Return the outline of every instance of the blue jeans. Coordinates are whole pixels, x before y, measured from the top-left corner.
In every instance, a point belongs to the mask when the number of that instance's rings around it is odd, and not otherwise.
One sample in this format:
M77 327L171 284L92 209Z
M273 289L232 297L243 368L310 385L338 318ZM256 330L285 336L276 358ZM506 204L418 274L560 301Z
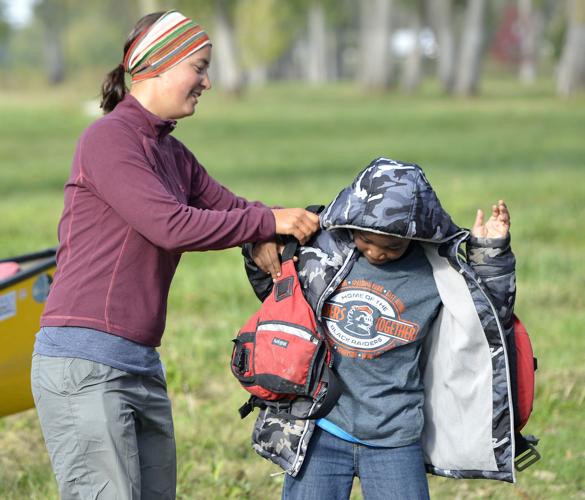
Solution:
M282 500L339 500L350 498L354 475L360 478L364 500L388 500L392 499L409 500L429 499L429 494L422 449L419 443L402 447L390 448L372 447L348 442L316 427L308 448L304 463L296 478L286 474L282 494Z

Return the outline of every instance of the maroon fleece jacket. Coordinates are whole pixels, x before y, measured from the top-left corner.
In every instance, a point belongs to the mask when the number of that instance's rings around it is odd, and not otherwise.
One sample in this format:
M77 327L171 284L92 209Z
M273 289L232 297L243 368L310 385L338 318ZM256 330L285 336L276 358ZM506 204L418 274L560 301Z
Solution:
M176 122L163 120L143 108L134 97L127 95L112 112L93 123L81 136L75 153L70 177L65 186L64 209L58 228L59 244L55 277L41 320L41 326L78 326L92 328L120 336L145 345L158 346L165 326L168 291L182 252L222 249L248 242L266 240L275 234L275 219L269 208L258 202L251 203L235 195L212 178L183 144L169 134Z

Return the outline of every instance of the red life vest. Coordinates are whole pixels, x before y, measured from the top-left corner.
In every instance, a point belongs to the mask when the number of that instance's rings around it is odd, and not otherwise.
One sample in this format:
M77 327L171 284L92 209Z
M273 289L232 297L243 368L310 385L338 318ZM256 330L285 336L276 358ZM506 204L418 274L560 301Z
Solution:
M231 361L231 370L240 383L253 397L239 410L243 419L256 406L265 406L278 401L278 408L286 408L286 403L299 396L323 400L317 411L305 418L322 418L332 408L341 391L340 386L332 370L332 355L324 336L318 329L314 313L303 294L293 260L298 244L294 242L287 245L282 256L281 276L275 283L272 291L255 314L243 326L235 338ZM291 414L290 418L300 418Z

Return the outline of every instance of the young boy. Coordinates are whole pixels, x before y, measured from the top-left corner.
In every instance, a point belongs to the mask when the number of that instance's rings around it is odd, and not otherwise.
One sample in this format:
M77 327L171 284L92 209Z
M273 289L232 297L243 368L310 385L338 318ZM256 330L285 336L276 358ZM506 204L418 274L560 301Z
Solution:
M354 475L359 477L365 498L429 498L425 471L452 477L480 477L513 481L513 434L505 340L511 331L514 296L514 258L509 246L510 213L502 199L494 207L486 223L480 209L471 232L457 227L443 209L420 167L380 158L371 163L319 216L323 230L300 251L297 269L305 296L315 311L320 327L334 353L334 367L343 385L343 392L330 414L316 422L275 418L269 408L261 411L253 433L254 450L286 469L283 499L349 499ZM270 278L247 259L248 272L258 295L263 297L270 289ZM266 261L266 244L251 252L257 262ZM307 401L295 400L294 415L311 409ZM459 251L464 241L467 245L467 262Z

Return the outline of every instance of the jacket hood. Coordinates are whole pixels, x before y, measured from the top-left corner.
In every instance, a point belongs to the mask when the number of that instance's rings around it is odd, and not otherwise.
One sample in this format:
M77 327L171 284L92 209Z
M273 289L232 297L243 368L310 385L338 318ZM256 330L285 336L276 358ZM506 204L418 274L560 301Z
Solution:
M452 219L444 210L423 171L418 165L402 163L386 158L377 158L367 167L359 173L352 184L340 192L321 214L321 226L328 230L341 228L360 229L394 236L440 243L449 240L459 233L465 232L453 223Z

